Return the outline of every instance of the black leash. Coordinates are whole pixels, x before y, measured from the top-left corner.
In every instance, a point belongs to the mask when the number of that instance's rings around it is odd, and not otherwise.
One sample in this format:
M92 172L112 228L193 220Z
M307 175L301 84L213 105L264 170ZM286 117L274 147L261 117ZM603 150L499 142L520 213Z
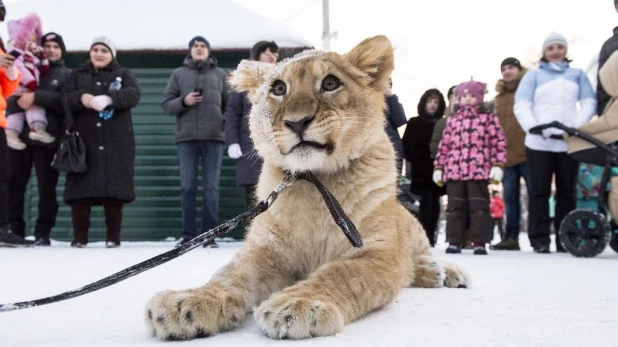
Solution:
M323 197L331 214L337 224L343 231L354 247L362 247L362 240L355 226L349 219L335 198L317 178L313 173L308 172L294 176L287 173L280 185L264 200L256 206L236 217L192 239L179 247L144 261L97 281L80 288L52 296L34 300L14 303L0 304L0 312L5 312L29 308L66 300L87 294L115 284L172 260L235 228L242 223L250 221L270 207L281 192L290 186L298 179L304 179L316 185Z

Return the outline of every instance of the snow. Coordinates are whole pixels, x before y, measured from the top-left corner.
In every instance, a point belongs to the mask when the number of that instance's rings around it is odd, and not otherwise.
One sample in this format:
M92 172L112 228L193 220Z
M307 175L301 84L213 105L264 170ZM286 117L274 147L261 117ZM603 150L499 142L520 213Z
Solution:
M313 47L312 43L293 30L285 26L252 11L235 2L228 0L207 1L201 0L108 0L94 6L88 6L84 0L25 0L10 4L6 21L20 18L31 12L36 12L41 18L44 32L53 31L62 35L69 51L89 50L92 39L103 34L110 37L119 50L165 49L178 50L187 50L189 40L196 35L202 35L209 41L213 49L238 48L250 48L259 40L275 40L280 47ZM7 42L8 38L6 26L2 25L1 35Z
M469 250L459 255L446 255L442 233L441 241L435 251L438 258L455 262L466 267L473 276L473 286L468 289L403 289L394 302L385 308L347 326L337 336L300 341L277 341L265 337L249 315L240 329L203 340L181 342L182 347L214 345L237 346L415 346L616 346L618 339L618 277L616 273L618 257L610 248L596 258L582 259L566 254L534 254L528 246L526 234L522 235L524 250L520 252L492 252L487 256L473 256ZM202 285L237 252L243 242L222 242L219 249L197 249L177 259L106 289L63 302L12 312L0 313L0 346L14 347L31 346L61 347L68 346L162 346L162 342L150 336L145 328L144 309L146 303L153 294L164 289L182 289ZM85 249L70 249L68 243L54 242L52 248L14 249L0 249L0 302L5 303L39 298L77 288L170 249L174 242L146 242L124 243L119 249L105 249L103 243L92 243Z

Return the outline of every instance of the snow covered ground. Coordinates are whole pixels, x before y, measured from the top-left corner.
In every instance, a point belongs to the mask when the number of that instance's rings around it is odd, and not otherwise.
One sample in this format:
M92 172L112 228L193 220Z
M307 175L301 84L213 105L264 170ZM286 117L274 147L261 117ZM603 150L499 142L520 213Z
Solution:
M522 252L491 252L489 256L474 256L468 251L460 255L446 255L444 242L434 251L437 257L465 265L473 276L473 286L468 289L404 289L393 303L384 309L349 325L337 336L301 341L276 341L264 336L250 315L242 328L207 339L182 342L162 342L150 336L145 327L143 310L147 301L155 293L164 289L182 289L203 284L214 272L231 259L241 246L240 242L222 243L219 249L196 249L182 257L111 287L75 299L20 311L0 313L0 347L41 346L49 347L80 346L220 346L424 346L618 346L618 255L609 249L594 259L579 259L567 254L534 255L528 247ZM51 248L37 248L24 250L0 249L0 302L5 303L39 298L76 288L170 249L172 242L124 243L120 249L104 249L102 243L90 244L88 249L70 249L67 243L55 242Z

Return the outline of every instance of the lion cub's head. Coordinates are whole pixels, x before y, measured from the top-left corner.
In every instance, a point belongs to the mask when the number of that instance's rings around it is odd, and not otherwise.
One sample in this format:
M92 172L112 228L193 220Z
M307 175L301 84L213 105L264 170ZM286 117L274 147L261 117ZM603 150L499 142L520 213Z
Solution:
M231 83L239 93L247 90L253 106L250 117L251 136L258 152L268 162L281 168L295 172L310 170L317 172L332 172L347 167L351 160L361 157L366 150L380 141L388 141L383 129L385 104L384 97L394 65L393 49L388 39L382 35L365 40L345 55L330 52L306 51L276 64L244 60L232 76Z

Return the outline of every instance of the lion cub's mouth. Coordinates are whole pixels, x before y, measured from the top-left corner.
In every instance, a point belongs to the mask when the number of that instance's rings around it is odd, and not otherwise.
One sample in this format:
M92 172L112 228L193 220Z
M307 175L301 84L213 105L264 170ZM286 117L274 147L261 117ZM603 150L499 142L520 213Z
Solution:
M313 141L303 141L305 140L301 141L292 148L292 150L296 149L309 148L313 148L319 150L323 150L329 153L332 153L334 149L334 144L330 141L324 144Z

